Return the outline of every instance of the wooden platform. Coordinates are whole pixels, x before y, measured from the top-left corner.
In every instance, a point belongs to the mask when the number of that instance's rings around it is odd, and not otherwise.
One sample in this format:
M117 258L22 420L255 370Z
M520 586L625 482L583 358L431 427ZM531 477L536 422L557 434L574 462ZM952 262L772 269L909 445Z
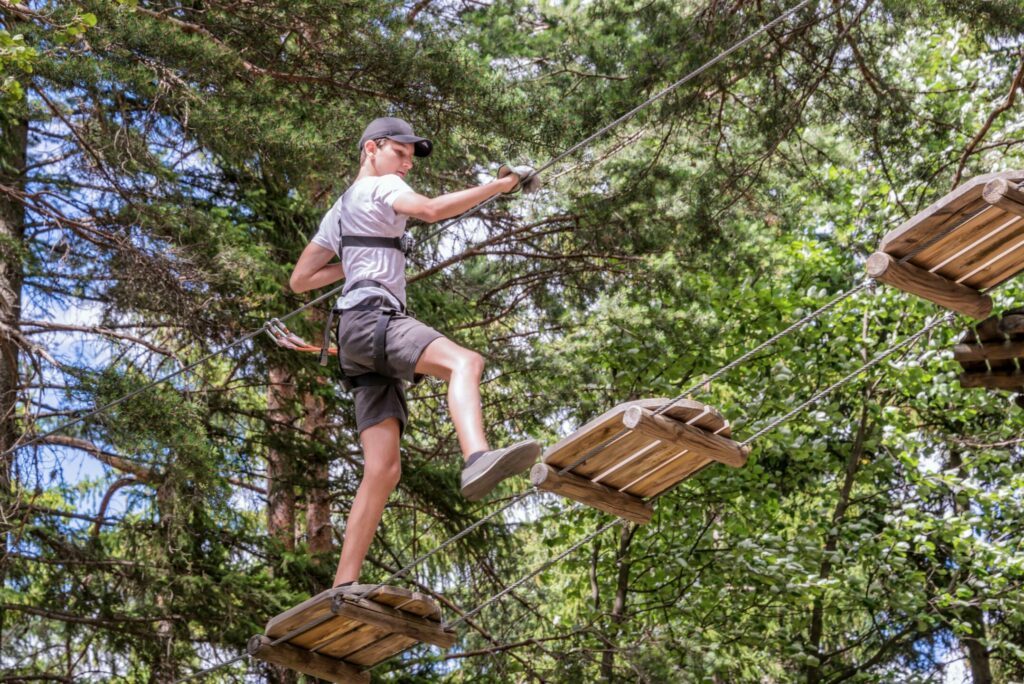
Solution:
M746 463L749 447L741 447L730 438L731 432L727 421L714 409L692 400L681 400L660 416L653 413L670 402L666 399L646 399L621 404L590 422L548 449L540 462L531 470L531 481L539 488L554 492L638 523L650 521L652 509L644 500L668 489L716 460L738 468ZM600 451L581 462L593 449L624 428L626 432ZM570 472L560 473L566 466L573 466Z
M1024 313L1024 308L1017 308L988 318L967 330L953 350L955 360L959 362L964 371L959 378L961 386L968 388L980 388L1024 391Z
M334 682L370 682L369 673L362 671L420 642L448 648L455 643L455 633L442 625L440 608L428 596L396 587L368 585L352 585L326 591L271 619L266 625L265 634L252 637L248 645L249 654L262 660ZM277 645L272 643L282 637L288 637ZM368 590L366 598L356 598Z
M871 277L973 318L984 319L991 313L992 301L984 292L1024 270L1024 191L1019 187L1024 179L1024 171L1006 171L972 178L885 236L877 252L868 259L867 270Z

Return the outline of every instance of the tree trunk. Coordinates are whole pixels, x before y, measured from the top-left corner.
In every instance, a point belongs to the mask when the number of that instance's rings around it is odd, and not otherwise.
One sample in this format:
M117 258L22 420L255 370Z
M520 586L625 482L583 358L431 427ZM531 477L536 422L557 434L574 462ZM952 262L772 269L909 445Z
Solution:
M308 473L306 516L307 536L309 553L317 560L318 555L330 553L333 549L333 529L331 525L330 493L328 484L329 476L329 460L317 457L309 466ZM326 421L325 404L322 398L312 393L306 393L303 398L305 414L303 429L312 440Z
M291 551L295 549L295 503L294 472L292 455L281 446L294 421L295 386L291 374L285 369L272 366L269 370L269 386L267 392L267 416L270 427L271 441L267 456L267 498L268 532L280 542L286 550Z
M843 519L849 506L850 496L863 454L864 444L868 429L868 395L865 393L857 434L846 460L844 479L833 514L831 528L837 530ZM818 597L813 601L808 638L808 654L820 658L824 626L824 604L822 598ZM827 535L824 550L823 559L819 567L819 578L826 579L830 577L832 568L831 558L838 545L838 531ZM821 664L820 660L815 664L807 664L805 671L805 680L810 684L817 684L821 679Z
M602 654L601 671L601 678L608 683L614 681L614 666L615 654L613 648L617 640L621 625L625 619L627 597L631 564L628 559L632 539L638 527L635 523L621 527L620 541L617 558L617 576L616 589L611 614L614 627L614 631L605 647Z
M962 620L972 626L972 636L962 638L967 653L973 684L993 684L994 679L988 650L982 641L987 637L987 631L984 619L984 612L979 608L974 606L961 612L960 616Z
M970 668L973 684L993 684L994 680L988 649L984 646L984 641L987 637L987 629L985 624L984 613L979 607L974 606L955 612L958 618L972 627L972 636L960 638L966 652ZM949 459L949 467L960 470L963 464L961 456L954 448ZM969 510L969 506L959 502L953 496L953 506L957 513L962 515Z
M6 194L0 194L0 454L14 445L19 436L16 408L21 385L19 373L19 350L13 335L4 329L18 331L21 314L21 293L24 274L21 250L24 238L25 208L20 202ZM16 190L23 190L27 147L27 120L4 117L0 125L0 185ZM14 504L12 474L13 454L0 457L0 554L0 558L6 557L9 525ZM4 564L0 561L0 588L6 584ZM0 610L0 635L5 625L4 614Z
M163 537L164 564L169 570L173 569L175 556L178 552L175 540L176 528L179 524L178 495L171 482L164 482L156 490L156 504L160 523L159 528ZM178 674L178 665L173 656L175 637L174 621L169 618L156 621L155 630L157 650L150 665L151 669L150 681L154 684L171 684L176 681ZM173 594L171 589L166 588L155 595L154 601L157 612L166 615L173 613Z

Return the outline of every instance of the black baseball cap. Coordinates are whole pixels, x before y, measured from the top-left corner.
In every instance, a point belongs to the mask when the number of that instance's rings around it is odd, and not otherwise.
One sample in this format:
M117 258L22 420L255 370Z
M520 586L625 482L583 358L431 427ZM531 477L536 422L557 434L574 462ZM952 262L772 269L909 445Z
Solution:
M359 148L361 152L366 141L384 138L403 143L414 143L414 155L418 157L428 157L432 150L432 142L428 139L415 135L410 124L402 119L393 117L382 117L373 120L365 129L359 142Z

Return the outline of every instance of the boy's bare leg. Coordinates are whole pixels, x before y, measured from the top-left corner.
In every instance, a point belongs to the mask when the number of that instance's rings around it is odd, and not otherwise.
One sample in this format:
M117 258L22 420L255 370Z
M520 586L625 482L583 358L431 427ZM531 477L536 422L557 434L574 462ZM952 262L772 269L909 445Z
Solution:
M360 570L379 523L388 498L397 485L401 472L399 447L400 439L399 421L395 418L389 418L362 431L360 435L364 454L364 472L347 521L341 556L334 580L334 586L351 581L358 581Z
M483 427L480 391L480 383L484 366L484 359L480 354L462 347L442 336L430 343L421 355L415 369L416 373L427 374L448 382L448 403L464 458L476 452L489 450Z

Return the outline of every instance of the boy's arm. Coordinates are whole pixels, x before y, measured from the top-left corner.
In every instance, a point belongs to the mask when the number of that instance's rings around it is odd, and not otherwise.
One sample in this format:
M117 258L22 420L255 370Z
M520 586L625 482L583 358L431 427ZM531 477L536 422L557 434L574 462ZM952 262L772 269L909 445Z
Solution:
M498 194L512 191L519 184L519 177L513 173L483 185L443 195L433 198L429 198L414 192L403 192L394 199L393 208L396 213L417 218L429 223L434 223L460 214Z
M345 278L341 262L329 263L336 255L332 250L311 242L303 251L294 268L289 281L290 288L297 293L303 292L324 287Z

